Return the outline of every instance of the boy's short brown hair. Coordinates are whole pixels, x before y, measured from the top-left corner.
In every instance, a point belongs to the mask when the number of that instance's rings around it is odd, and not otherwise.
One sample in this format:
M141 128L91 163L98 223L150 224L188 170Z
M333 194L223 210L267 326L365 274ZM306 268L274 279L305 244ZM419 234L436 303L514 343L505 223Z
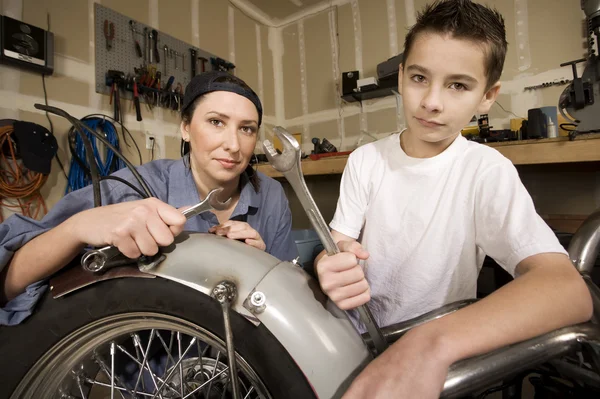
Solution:
M485 60L485 71L487 79L486 90L499 81L503 67L507 49L505 26L503 17L497 10L468 0L437 0L431 4L427 5L424 10L418 13L416 24L411 27L405 39L404 50L404 60L407 59L418 34L426 32L430 33L449 34L454 38L469 40L483 45Z

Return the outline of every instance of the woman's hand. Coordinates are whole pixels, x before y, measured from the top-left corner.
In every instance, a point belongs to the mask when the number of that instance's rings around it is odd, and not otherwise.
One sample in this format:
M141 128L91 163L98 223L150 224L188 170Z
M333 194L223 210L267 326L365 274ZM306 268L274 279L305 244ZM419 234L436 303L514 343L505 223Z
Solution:
M136 258L142 255L152 256L156 254L160 246L166 246L171 244L176 236L181 232L186 221L186 217L177 209L155 198L149 198L143 200L127 202L99 207L84 211L74 216L77 220L73 225L77 239L86 244L97 246L112 245L118 248L121 253L130 258Z
M211 227L208 233L213 233L220 236L224 236L231 239L242 240L249 245L264 251L266 249L266 245L258 232L245 222L229 220L219 225Z

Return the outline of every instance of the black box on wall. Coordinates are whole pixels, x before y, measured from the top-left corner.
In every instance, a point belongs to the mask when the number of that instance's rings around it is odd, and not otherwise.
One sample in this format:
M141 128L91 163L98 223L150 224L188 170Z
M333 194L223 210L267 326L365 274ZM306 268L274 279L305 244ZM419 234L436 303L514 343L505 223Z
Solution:
M53 74L54 62L54 34L37 27L9 17L0 15L0 63L7 64L21 68L48 75Z
M342 94L344 95L353 94L357 86L357 82L359 78L359 72L357 71L342 72Z

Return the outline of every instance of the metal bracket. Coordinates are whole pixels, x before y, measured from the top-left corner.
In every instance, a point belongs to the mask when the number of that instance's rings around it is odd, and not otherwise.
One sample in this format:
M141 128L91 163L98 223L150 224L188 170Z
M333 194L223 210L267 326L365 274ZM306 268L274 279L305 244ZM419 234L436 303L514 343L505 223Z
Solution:
M227 281L222 281L213 288L211 295L214 298L221 304L223 315L226 340L226 345L228 361L230 380L232 384L233 399L241 399L239 386L239 382L237 376L236 356L233 338L233 332L231 328L230 317L229 310L232 302L234 302L237 296L237 289L234 283Z

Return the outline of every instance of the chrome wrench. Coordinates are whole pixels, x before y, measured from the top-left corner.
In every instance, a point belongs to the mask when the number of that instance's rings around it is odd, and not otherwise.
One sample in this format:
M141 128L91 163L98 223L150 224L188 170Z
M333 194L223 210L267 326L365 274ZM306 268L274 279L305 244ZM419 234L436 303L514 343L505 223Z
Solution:
M272 129L283 145L283 152L279 155L269 140L263 141L263 149L267 158L271 165L285 177L292 187L303 207L312 225L316 231L328 255L333 255L340 252L323 217L315 203L307 187L302 173L301 164L301 149L296 139L282 127L277 126ZM365 325L367 329L378 354L382 353L387 347L387 342L378 327L369 309L365 304L357 308L361 320Z
M85 270L93 272L100 272L106 269L133 263L136 261L123 255L116 246L106 246L99 249L90 250L85 253L81 259L81 265ZM217 198L218 194L222 192L223 188L218 188L209 192L205 199L199 203L189 208L185 209L182 213L188 219L207 211L213 210L225 210L231 201L231 198L224 202L220 202Z

